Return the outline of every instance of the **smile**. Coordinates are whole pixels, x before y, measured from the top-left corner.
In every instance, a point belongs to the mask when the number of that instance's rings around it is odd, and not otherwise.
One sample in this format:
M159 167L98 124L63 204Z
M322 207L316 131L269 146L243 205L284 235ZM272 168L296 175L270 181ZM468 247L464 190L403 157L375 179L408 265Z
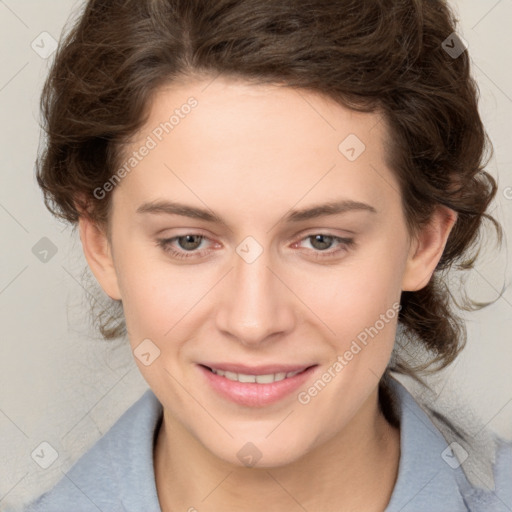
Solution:
M305 387L307 380L312 379L319 369L318 365L268 365L256 367L227 363L217 363L209 365L200 364L196 366L202 376L207 387L211 392L229 402L248 407L265 407L290 397L300 388Z
M304 370L300 370L292 372L283 372L266 374L258 375L252 375L227 371L211 368L211 371L217 375L224 377L232 381L236 381L244 383L250 383L267 384L280 381L294 376L298 374Z

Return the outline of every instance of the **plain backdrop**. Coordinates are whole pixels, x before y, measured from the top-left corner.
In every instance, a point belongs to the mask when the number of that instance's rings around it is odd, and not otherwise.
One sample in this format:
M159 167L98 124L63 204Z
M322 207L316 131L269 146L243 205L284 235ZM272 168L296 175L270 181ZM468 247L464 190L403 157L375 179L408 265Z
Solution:
M91 446L147 388L134 362L127 341L113 343L102 341L90 323L82 273L86 265L78 235L54 219L46 209L34 178L34 165L40 137L38 104L40 91L51 61L52 39L58 40L68 16L82 4L68 0L0 0L0 36L2 44L0 74L0 106L2 117L0 141L0 228L2 248L0 252L0 443L0 511L26 502L54 484L79 456ZM504 286L509 285L502 297L479 312L467 313L468 345L460 357L435 382L438 393L448 396L453 389L461 391L471 407L489 427L505 437L512 438L512 297L510 255L506 242L501 251L495 250L492 237L484 243L485 251L466 285L471 296L485 302L496 299ZM503 225L508 241L512 232L512 64L509 51L512 44L512 0L460 0L452 2L460 18L459 32L468 43L474 71L481 91L481 112L496 152L488 170L498 179L499 191L491 212ZM40 466L35 455L45 449L57 458L47 469ZM40 247L51 248L46 262L41 260Z

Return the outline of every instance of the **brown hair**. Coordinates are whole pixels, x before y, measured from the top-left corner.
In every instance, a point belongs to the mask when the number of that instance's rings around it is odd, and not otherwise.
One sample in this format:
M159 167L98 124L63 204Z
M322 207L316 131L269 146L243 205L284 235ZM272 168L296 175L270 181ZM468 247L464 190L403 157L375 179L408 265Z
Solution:
M421 370L446 367L466 344L465 326L453 309L455 301L442 275L448 268L471 269L477 256L483 218L493 222L501 242L501 227L486 211L497 190L495 179L484 169L492 150L478 112L478 89L470 74L470 61L466 50L455 58L443 48L443 42L455 31L456 19L444 0L300 0L90 0L60 45L42 95L41 102L48 142L38 158L37 180L44 193L45 203L53 214L75 225L83 211L108 232L110 199L97 199L93 191L108 181L119 167L122 146L146 122L150 100L159 87L181 79L222 75L262 84L282 84L320 93L344 106L360 111L380 113L390 129L389 163L400 183L403 207L410 233L415 233L428 219L438 203L459 213L436 271L424 289L402 293L398 327L404 328L399 347L404 351L393 359L390 369L414 376ZM121 305L117 302L118 315L103 311L99 329L106 340L126 334ZM428 349L429 362L406 361L404 339L411 346ZM458 307L470 308L469 301Z

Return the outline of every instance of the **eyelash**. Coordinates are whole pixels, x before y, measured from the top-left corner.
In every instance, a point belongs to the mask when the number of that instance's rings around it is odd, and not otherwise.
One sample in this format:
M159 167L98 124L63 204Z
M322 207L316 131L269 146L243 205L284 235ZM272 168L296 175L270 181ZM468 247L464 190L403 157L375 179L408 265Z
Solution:
M185 259L197 256L206 256L212 253L214 250L206 250L200 251L196 250L192 251L177 251L171 247L171 243L176 240L188 236L197 236L202 238L201 242L208 239L205 236L197 233L186 233L186 234L167 239L161 239L157 240L157 246L161 247L165 252L171 255L171 257L179 259ZM313 237L319 235L332 238L334 243L335 240L339 242L345 247L335 251L327 252L327 250L322 251L313 249L314 258L323 259L333 258L350 249L355 245L354 239L335 236L327 233L319 232L310 234L302 238L299 242Z

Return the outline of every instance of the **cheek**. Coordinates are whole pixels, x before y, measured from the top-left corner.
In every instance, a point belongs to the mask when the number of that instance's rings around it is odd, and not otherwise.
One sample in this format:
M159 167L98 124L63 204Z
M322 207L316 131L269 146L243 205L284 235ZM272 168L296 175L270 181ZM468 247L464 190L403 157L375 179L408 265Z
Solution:
M127 244L127 249L116 263L119 284L123 300L123 307L128 330L137 336L161 338L188 313L191 312L200 299L208 293L215 283L212 271L203 266L197 266L192 272L190 266L185 265L181 266L165 261L165 256L150 257ZM151 248L151 254L155 254L155 249Z
M382 316L387 314L386 320L394 319L401 293L401 278L405 265L404 255L397 250L393 253L383 243L381 247L374 247L366 251L367 256L358 257L356 253L345 263L314 273L304 273L304 277L297 281L297 287L294 291L311 310L316 313L326 328L326 332L330 338L335 337L337 343L342 346L346 341L355 337L366 328L373 326ZM383 336L387 336L392 322L388 321L384 327L378 322L379 331L383 331Z

